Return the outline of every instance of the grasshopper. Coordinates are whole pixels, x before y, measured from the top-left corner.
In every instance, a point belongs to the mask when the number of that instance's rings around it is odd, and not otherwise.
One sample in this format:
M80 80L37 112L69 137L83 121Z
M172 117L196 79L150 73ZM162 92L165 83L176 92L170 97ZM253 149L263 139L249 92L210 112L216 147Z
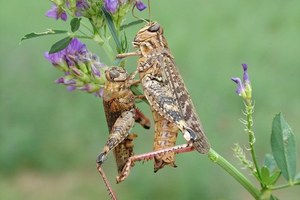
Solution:
M101 153L99 155L97 159L98 169L104 180L107 180L100 166L105 160L109 152L113 149L117 165L119 176L117 176L117 182L121 182L119 180L123 173L125 164L127 163L129 158L133 156L133 139L137 137L135 134L128 134L133 126L134 121L140 123L143 127L148 129L150 126L150 122L135 106L135 98L136 98L130 89L130 85L135 84L135 82L127 73L123 68L117 67L113 67L108 70L105 73L107 81L104 89L103 102L106 118L110 133L109 138ZM160 116L154 109L153 112L155 127L154 150L161 150L175 145L177 136L178 128L167 120ZM176 166L174 160L175 152L167 152L164 154L159 154L155 155L155 163L154 167L155 171L159 170L166 165ZM108 181L105 181L106 185L109 185ZM111 192L110 186L107 186ZM113 196L112 192L109 193ZM137 97L140 98L144 97Z
M175 123L180 130L184 135L185 139L192 143L196 150L201 153L207 153L210 147L195 108L182 78L175 65L174 58L171 53L166 40L164 36L162 27L157 22L150 22L136 34L133 45L138 51L127 53L117 55L117 58L124 58L130 56L139 56L137 69L144 91L145 96L153 109L166 119L173 123Z
M109 130L109 137L102 151L97 158L97 168L103 179L113 200L116 198L104 173L101 167L102 163L106 160L108 154L112 149L114 152L115 158L117 165L118 173L120 174L129 157L133 156L133 140L138 136L135 134L129 134L131 129L134 125L134 121L140 123L144 128L149 129L150 127L150 123L149 119L140 112L135 106L135 98L136 98L130 89L130 85L132 84L132 79L123 68L119 67L112 67L105 71L105 74L107 81L104 88L103 99L103 103L107 122Z
M136 34L133 44L137 51L117 55L117 58L125 58L129 56L139 56L138 61L137 73L139 73L140 81L143 87L144 94L150 105L160 116L171 123L176 125L179 130L183 133L184 138L188 141L188 145L170 148L155 152L159 155L172 152L177 153L184 152L184 150L189 151L195 149L199 152L204 154L208 153L210 146L206 137L199 118L183 80L175 65L174 58L171 53L166 40L164 36L162 27L157 22L150 22ZM119 181L124 180L129 172L130 165L132 165L134 161L152 158L156 156L154 152L141 156L136 156L131 158L123 170L122 176L119 176Z

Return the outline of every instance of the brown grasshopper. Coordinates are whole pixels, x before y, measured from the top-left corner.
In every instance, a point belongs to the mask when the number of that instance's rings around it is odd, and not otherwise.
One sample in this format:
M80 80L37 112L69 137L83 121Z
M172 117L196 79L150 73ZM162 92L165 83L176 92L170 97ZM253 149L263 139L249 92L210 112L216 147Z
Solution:
M113 67L105 71L107 81L104 88L103 101L104 109L109 130L110 133L109 138L101 154L98 156L97 163L102 164L106 157L109 151L114 150L115 157L118 169L118 172L120 172L125 164L127 159L131 156L133 151L132 148L133 142L132 144L133 139L138 136L134 134L128 134L133 125L132 121L135 121L141 124L144 128L149 129L150 127L150 122L135 106L135 96L130 89L131 82L132 80L124 69L120 67Z
M117 58L124 58L130 56L139 56L137 70L139 74L141 83L143 87L144 94L153 109L163 118L176 125L183 134L184 138L199 152L204 154L208 152L210 148L210 146L205 135L195 108L181 76L178 71L175 64L174 59L168 47L167 42L163 34L163 30L159 24L152 21L139 31L134 39L133 46L139 50L134 52L126 53L117 55ZM129 172L123 170L122 180L124 180ZM145 159L149 159L154 154L145 154ZM174 147L174 152L182 152ZM141 160L141 158L135 159L133 158L129 161ZM187 146L187 151L192 149ZM126 170L130 167L127 163ZM172 152L171 147L168 152Z
M108 153L112 150L114 151L115 158L117 165L118 173L120 174L129 157L133 156L133 139L138 136L135 134L129 134L129 133L135 122L140 123L144 128L149 129L150 127L150 122L135 106L135 98L136 98L130 89L132 79L123 68L119 67L112 67L105 71L105 74L107 81L104 88L103 101L104 108L107 122L109 130L109 137L102 151L99 155L97 159L97 168L103 179L113 200L116 198L104 173L101 166L107 157Z

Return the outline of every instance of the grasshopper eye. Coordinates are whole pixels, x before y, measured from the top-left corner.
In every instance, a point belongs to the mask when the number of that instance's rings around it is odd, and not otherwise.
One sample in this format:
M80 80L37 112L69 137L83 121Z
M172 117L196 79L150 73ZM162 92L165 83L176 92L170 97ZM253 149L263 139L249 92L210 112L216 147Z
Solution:
M148 28L148 31L152 32L156 32L160 29L160 25L157 23L155 23L155 24Z
M111 70L109 73L109 75L112 80L119 77L120 75L120 73L116 70Z

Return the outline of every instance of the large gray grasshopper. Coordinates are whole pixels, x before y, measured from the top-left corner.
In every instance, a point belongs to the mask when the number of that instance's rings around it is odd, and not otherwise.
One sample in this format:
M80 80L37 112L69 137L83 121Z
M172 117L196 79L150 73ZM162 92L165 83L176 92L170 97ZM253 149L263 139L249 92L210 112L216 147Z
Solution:
M130 56L139 56L137 70L139 74L141 83L143 87L144 94L151 106L160 116L176 125L183 134L184 138L199 152L204 154L208 152L210 148L208 141L204 133L202 126L184 82L175 65L174 58L169 50L167 42L164 36L162 27L157 22L151 22L139 31L134 39L133 46L139 50L134 52L126 53L117 55L117 58L124 58Z

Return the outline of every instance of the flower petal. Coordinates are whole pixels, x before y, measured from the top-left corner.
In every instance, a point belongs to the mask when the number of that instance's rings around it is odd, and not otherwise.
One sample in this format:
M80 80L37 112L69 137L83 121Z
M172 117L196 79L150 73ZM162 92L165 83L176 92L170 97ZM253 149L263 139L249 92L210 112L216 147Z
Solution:
M245 84L246 85L250 85L250 81L249 76L247 71L248 67L247 64L242 64L243 70L244 71L243 74L243 80Z
M235 82L237 85L236 93L240 96L245 92L245 89L240 78L236 77L234 77L230 79Z
M136 6L139 11L141 11L147 8L147 7L141 0L137 0L136 2Z
M53 18L57 20L60 18L64 21L68 20L67 19L67 15L66 12L58 7L56 6L58 5L53 4L51 9L47 11L45 15L48 17Z
M50 52L45 52L44 57L48 60L54 65L56 66L57 65L62 65L64 62L64 50L62 50L62 51L51 54L48 53Z
M88 9L89 9L90 6L89 5L87 1L85 0L77 0L76 2L76 6L77 10L76 11L76 15L77 17L81 17L84 11Z
M67 85L67 90L70 91L70 92L75 90L76 88L77 87L73 85L69 85L68 87Z
M119 4L118 0L104 0L104 6L107 11L111 13L115 13L117 10L119 6Z

